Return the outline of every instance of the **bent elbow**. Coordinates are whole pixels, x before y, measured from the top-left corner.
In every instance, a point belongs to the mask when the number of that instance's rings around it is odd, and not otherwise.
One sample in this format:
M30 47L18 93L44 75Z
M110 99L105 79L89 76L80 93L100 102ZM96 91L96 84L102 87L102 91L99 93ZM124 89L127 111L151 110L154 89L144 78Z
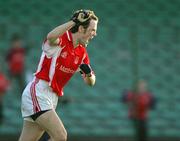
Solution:
M52 40L54 38L51 33L48 33L47 36L47 40Z

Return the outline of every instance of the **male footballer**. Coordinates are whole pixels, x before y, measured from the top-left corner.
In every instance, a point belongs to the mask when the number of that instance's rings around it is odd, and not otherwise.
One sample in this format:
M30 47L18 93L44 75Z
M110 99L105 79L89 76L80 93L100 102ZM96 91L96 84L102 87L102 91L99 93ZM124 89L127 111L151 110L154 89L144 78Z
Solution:
M57 105L58 100L58 96L63 96L63 88L74 74L79 71L81 73L86 84L93 86L95 83L95 76L90 66L90 62L86 48L90 40L96 35L98 20L93 11L87 10L78 10L72 15L71 20L55 28L50 32L48 33L47 37L43 43L42 48L42 54L33 81L28 84L23 92L22 97L22 103L21 108L22 112L22 116L24 120L22 132L20 136L19 141L37 141L45 131L50 135L52 141L67 141L67 133L60 118L58 116L55 110Z

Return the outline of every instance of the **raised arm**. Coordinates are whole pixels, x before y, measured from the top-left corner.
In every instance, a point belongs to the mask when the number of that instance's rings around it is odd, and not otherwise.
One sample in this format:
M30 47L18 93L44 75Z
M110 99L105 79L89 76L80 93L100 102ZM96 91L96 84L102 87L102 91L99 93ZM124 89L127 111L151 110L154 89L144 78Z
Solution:
M88 13L82 10L77 10L79 11L75 11L72 16L70 20L70 21L67 22L63 24L58 26L48 33L47 38L48 41L50 45L58 45L59 43L59 39L58 37L62 35L68 30L70 29L77 24L80 24L88 20L90 16L90 14L88 15L86 14Z
M59 43L59 38L58 37L62 35L68 30L72 28L75 24L75 22L71 21L69 21L63 24L58 26L48 33L47 38L48 41L50 45L58 45Z

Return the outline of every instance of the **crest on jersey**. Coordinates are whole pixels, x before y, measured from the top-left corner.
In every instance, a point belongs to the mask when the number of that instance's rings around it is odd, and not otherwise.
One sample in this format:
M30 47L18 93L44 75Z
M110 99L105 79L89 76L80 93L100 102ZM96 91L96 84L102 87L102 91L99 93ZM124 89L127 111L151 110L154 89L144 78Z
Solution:
M66 58L68 53L66 52L62 52L61 55L61 57L65 59Z
M77 55L74 61L75 64L78 64L79 60L79 56L78 58Z

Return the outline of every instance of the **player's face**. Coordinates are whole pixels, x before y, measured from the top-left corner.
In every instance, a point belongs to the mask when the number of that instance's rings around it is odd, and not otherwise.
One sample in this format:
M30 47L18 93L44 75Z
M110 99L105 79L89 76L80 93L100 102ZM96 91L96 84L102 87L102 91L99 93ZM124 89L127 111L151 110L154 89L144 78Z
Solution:
M138 88L140 92L142 92L146 91L147 87L146 89L147 85L146 87L146 82L144 81L140 81L138 85Z
M95 37L96 35L97 28L97 24L98 22L94 20L91 20L90 23L89 27L86 29L84 29L84 30L81 37L82 37L80 40L80 42L84 44L86 47L88 45L89 41Z

